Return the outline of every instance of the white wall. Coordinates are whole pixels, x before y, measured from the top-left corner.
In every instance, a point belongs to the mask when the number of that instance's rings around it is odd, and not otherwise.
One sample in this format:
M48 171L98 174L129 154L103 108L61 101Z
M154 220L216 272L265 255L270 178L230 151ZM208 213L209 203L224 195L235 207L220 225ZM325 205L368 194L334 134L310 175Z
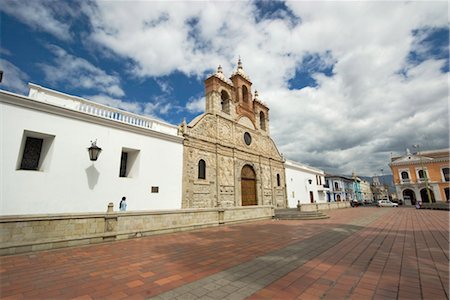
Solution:
M285 163L288 204L289 208L295 208L300 200L301 204L310 204L310 191L313 191L314 201L318 203L323 202L327 202L322 191L318 192L320 186L317 185L316 180L316 175L322 176L322 184L326 183L325 182L323 174L318 173L311 171L307 169L300 168L295 166L295 163L289 161ZM308 180L311 180L311 184L310 184Z
M84 120L82 113L69 113L65 116L10 104L2 101L0 105L1 160L0 197L0 215L94 212L105 212L109 202L113 202L116 210L122 195L127 197L128 210L181 209L182 162L183 153L182 138L163 139L127 129L131 125L117 124L112 121L95 122L95 117L90 117L92 122ZM54 136L53 141L42 171L18 170L22 139L26 130ZM130 178L119 178L119 171L122 148L128 148L140 150L137 162L137 174ZM97 145L103 149L97 162L90 162L87 149L91 140L97 140ZM159 193L151 193L151 186L159 186ZM10 96L0 93L2 99ZM110 127L107 122L114 125Z

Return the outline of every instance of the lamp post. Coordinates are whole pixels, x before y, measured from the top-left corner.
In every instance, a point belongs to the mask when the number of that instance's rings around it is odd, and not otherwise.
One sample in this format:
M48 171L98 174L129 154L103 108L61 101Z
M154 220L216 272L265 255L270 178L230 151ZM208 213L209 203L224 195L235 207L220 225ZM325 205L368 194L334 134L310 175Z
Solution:
M428 200L431 205L432 202L431 195L428 183L428 178L427 174L424 169L424 165L423 161L422 156L420 153L420 144L416 144L412 146L417 149L417 154L419 155L420 159L421 169L424 175L426 189L427 191Z

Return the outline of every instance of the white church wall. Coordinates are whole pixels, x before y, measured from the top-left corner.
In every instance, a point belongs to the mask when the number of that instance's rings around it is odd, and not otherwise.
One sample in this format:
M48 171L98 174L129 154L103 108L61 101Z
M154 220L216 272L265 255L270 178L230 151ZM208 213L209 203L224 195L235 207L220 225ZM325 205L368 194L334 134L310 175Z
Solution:
M0 96L0 130L2 143L1 160L1 168L0 215L9 215L61 213L105 212L109 202L113 202L117 211L121 196L127 196L128 210L148 210L177 209L181 208L181 192L183 151L182 138L118 122L114 120L106 120L80 112L30 100L29 98L1 91ZM19 169L26 136L44 138L41 157L45 156L37 171ZM129 177L119 177L122 150L130 152L129 162L134 161ZM97 161L93 162L89 160L87 149L92 141L97 140L97 145L103 149ZM152 187L158 187L158 193L152 193Z

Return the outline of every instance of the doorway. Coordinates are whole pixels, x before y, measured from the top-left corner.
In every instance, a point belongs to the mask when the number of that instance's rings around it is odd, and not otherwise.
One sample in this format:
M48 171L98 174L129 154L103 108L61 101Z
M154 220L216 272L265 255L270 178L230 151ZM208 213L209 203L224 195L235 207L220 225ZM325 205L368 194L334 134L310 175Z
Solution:
M241 175L241 192L242 206L244 206L257 205L256 188L256 176L255 172L251 166L247 165L246 165L242 168Z

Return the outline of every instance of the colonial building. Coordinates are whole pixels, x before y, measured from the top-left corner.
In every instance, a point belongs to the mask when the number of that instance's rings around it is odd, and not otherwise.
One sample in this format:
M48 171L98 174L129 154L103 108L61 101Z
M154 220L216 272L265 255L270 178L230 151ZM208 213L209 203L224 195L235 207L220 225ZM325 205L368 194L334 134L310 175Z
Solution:
M353 198L354 192L352 188L352 181L350 178L343 176L327 174L326 177L326 186L329 186L330 191L328 193L328 202L351 201Z
M181 197L183 138L178 135L178 127L150 118L130 113L36 85L31 83L28 97L0 90L0 133L2 146L0 168L0 215L14 215L67 213L105 212L109 202L114 202L117 210L121 196L127 196L128 210L148 210L177 209L181 208ZM102 150L96 162L89 159L88 149L93 141Z
M220 65L216 73L205 80L206 107L205 112L194 119L188 124L184 123L179 127L184 140L183 193L182 208L235 207L257 205L272 205L276 207L287 207L284 161L270 135L269 128L269 108L259 100L257 91L252 96L252 83L250 79L245 73L240 60L237 69L228 80L225 76Z
M402 199L406 205L415 204L418 200L426 203L432 202L449 201L449 183L450 179L449 170L449 161L450 149L444 149L428 151L423 151L416 153L411 153L408 149L404 155L391 157L390 165L392 172L398 199Z
M372 190L370 182L366 180L362 179L361 178L360 185L361 192L362 196L362 199L363 203L369 203L373 202L374 199Z
M286 176L286 181L288 204L290 208L296 207L298 203L302 204L317 203L323 203L327 202L327 193L330 189L325 184L325 175L324 171L316 168L288 160L285 161Z

